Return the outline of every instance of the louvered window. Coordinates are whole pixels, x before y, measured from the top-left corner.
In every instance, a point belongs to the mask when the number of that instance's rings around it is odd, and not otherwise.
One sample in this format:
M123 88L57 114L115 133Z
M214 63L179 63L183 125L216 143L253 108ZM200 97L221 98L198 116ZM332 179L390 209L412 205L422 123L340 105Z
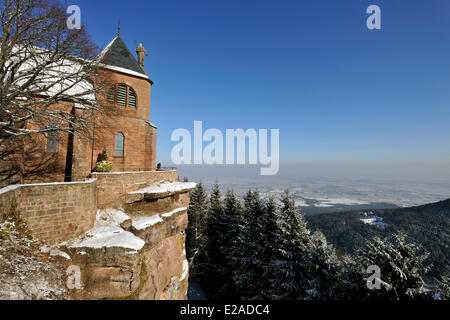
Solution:
M128 87L124 85L119 85L118 87L118 91L117 104L121 106L126 106L127 104L127 91Z
M123 157L124 155L124 135L120 132L116 134L115 139L115 149L114 156L119 157Z
M107 100L107 102L111 104L114 104L115 102L115 90L116 89L112 88L108 91Z
M121 106L127 106L135 108L137 107L137 97L135 92L132 88L128 86L123 84L119 84L117 87L117 96L115 96L115 94L114 90L109 91L108 94L107 98L108 102L113 104L115 103Z
M129 88L129 104L127 104L131 107L136 107L136 96L134 91L132 90L134 89Z

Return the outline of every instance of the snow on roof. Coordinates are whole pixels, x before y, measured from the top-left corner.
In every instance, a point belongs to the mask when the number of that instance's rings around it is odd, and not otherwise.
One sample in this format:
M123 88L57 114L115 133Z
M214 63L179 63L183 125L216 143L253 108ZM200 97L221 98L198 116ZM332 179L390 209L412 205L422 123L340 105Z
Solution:
M170 193L188 191L196 187L197 183L191 182L167 182L165 183L157 183L146 187L137 191L131 192L128 193L130 194L155 194Z
M147 228L163 222L161 218L157 213L156 215L149 217L144 216L138 217L133 217L132 220L132 226L137 230L143 230Z
M105 55L109 50L112 45L118 37L117 35L100 53L97 58L98 61L101 61Z
M35 78L30 88L39 94L45 96L52 96L58 94L66 96L72 96L94 102L96 98L93 92L93 84L85 79L86 74L85 65L79 62L81 59L70 59L64 58L46 65L42 72L36 75L34 71L38 66L47 62L53 52L37 47L25 48L21 46L16 46L14 54L10 60L16 60L23 59L24 61L16 72L19 75L27 75L21 77L16 81L15 86L21 86L34 76Z
M105 64L101 64L100 66L110 70L119 72L134 76L149 80L150 80L148 76L125 68L109 65Z

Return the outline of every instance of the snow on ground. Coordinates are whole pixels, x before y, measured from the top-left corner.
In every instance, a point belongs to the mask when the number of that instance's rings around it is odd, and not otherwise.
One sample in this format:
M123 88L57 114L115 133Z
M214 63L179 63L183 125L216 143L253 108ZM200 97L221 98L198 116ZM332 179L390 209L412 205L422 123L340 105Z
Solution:
M50 247L46 245L45 245L43 246L42 246L40 251L43 253L47 253L51 255L49 256L56 257L62 257L68 260L72 259L71 258L67 253L60 250L59 249Z
M192 189L196 187L197 184L192 182L168 182L164 183L160 183L154 184L134 192L129 192L129 194L139 194L144 193L155 194L172 192L176 192L187 191Z
M335 205L364 205L369 204L369 202L361 200L346 198L316 198L314 199L320 202L319 204L315 204L316 207L331 207Z
M16 231L14 222L2 222L0 226L3 235L0 239L0 300L63 300L70 299L69 292L65 284L65 271L63 267L55 262L49 261L47 257L40 252L38 243Z
M295 199L295 206L306 207L308 207L309 206L304 199Z

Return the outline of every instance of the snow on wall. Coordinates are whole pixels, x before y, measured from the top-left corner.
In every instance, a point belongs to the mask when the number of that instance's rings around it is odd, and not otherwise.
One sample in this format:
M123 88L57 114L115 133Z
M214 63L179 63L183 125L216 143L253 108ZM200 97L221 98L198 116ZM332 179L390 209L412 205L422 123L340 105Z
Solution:
M187 207L180 207L182 208L178 208L172 211L167 213L163 213L162 216L167 218L172 216L177 213L184 211L188 209Z
M192 182L170 182L166 183L157 183L144 188L137 191L131 192L128 193L130 194L153 194L172 193L179 192L188 191L196 187L197 184Z

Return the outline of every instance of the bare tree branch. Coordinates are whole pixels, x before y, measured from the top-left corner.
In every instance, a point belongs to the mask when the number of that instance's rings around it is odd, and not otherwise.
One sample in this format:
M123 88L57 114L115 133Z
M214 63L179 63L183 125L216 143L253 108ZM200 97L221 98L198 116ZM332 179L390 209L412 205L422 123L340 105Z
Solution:
M106 126L101 120L107 118L109 110L105 107L106 92L110 87L109 80L101 69L101 65L97 58L98 50L83 26L80 30L68 30L67 25L67 16L65 8L57 1L49 0L3 0L0 6L1 39L0 46L0 161L25 160L24 142L39 136L46 136L53 132L64 132L86 139L93 139L94 128ZM11 170L6 176L16 175L15 170ZM0 166L0 176L4 170ZM77 112L71 112L75 107Z

